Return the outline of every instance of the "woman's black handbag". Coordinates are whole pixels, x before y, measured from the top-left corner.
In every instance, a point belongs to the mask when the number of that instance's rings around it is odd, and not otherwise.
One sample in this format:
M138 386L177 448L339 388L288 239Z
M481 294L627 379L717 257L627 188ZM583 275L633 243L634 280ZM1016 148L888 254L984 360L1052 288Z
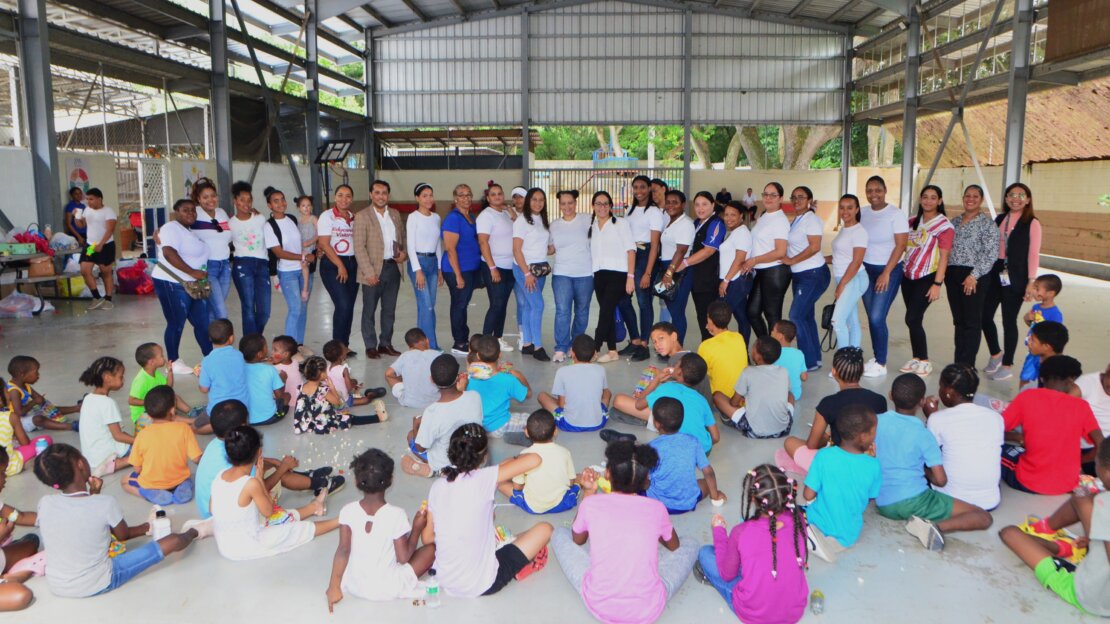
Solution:
M529 271L536 279L544 277L550 274L552 270L550 263L546 262L542 262L536 263L529 264Z
M821 329L825 330L821 343L822 349L827 352L835 349L837 344L835 333L833 329L833 315L836 304L829 304L823 307L821 315Z
M674 300L681 282L684 277L684 273L672 274L672 281L670 287L666 286L662 278L654 284L653 289L655 295L666 302L670 302Z

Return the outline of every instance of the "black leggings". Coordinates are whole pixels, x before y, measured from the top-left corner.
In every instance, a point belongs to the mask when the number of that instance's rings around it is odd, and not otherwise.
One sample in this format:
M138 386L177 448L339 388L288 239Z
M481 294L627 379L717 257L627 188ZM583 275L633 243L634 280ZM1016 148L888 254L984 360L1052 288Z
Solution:
M954 362L975 366L979 347L981 340L983 303L990 274L978 278L975 292L970 295L964 295L963 281L971 274L972 266L949 266L945 279L948 300L954 324Z
M1005 262L999 259L993 267L988 280L982 312L982 330L991 355L1003 352L1002 365L1012 367L1019 337L1017 321L1024 299L1026 284L1012 284L1008 286L1001 286L1000 275ZM998 332L993 318L1001 305L1002 311L1002 318L1004 349L999 344Z
M791 269L783 264L765 269L757 269L752 290L749 296L747 309L749 322L753 332L758 337L769 335L771 329L782 317L782 312L785 296L789 288L791 276Z
M625 272L606 270L594 272L593 281L594 290L599 306L599 315L594 337L599 349L603 342L612 350L616 348L616 334L615 313L618 306L623 300L630 297L625 290L627 276ZM633 318L630 323L636 323Z
M377 424L381 422L380 417L376 414L370 414L372 415L352 416L349 419L349 423L353 426L372 424Z
M906 309L905 316L905 322L908 327L912 353L912 357L919 360L929 360L928 352L927 337L923 324L924 315L931 302L928 299L928 291L933 285L936 278L935 272L917 279L904 278L901 285L901 292Z
M718 290L715 289L711 291L697 292L693 292L692 296L695 308L698 325L702 341L708 340L711 336L707 329L707 317L708 307L715 301L720 299Z

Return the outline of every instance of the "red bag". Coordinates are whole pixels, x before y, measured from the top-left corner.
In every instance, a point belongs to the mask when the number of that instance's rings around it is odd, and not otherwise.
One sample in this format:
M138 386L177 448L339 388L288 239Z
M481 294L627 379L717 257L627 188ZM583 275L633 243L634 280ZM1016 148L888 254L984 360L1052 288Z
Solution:
M121 294L148 295L154 292L153 279L146 273L147 265L141 258L133 265L117 270L118 292Z

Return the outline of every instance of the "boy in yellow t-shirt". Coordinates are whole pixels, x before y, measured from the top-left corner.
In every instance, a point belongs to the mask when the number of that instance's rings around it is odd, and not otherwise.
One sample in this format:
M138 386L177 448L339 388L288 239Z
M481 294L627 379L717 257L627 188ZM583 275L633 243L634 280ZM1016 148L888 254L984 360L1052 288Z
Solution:
M188 462L198 463L202 455L191 425L172 419L176 398L172 387L163 384L150 390L143 401L146 413L153 421L137 435L132 446L129 460L135 471L121 484L124 490L158 505L182 504L192 500L194 493Z
M715 301L708 307L706 328L712 336L698 347L698 353L707 363L711 392L724 394L727 398L732 396L734 387L741 374L748 365L747 347L743 337L739 333L727 330L732 316L732 311L725 301Z
M527 420L525 434L533 444L521 453L533 453L539 455L542 461L539 467L513 479L499 484L498 490L509 498L509 502L532 514L558 513L576 507L580 489L571 454L564 446L553 443L558 432L553 414L542 408L532 413Z

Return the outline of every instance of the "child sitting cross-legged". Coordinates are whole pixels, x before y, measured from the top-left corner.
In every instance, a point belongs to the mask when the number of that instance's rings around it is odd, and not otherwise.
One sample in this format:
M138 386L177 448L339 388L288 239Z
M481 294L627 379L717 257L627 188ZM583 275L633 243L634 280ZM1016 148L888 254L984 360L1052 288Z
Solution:
M24 608L30 604L32 593L23 583L31 576L31 567L24 567L34 560L40 544L39 537L32 533L16 539L12 539L12 533L16 526L33 527L37 525L37 514L33 512L23 512L0 501L0 611L12 611ZM9 456L4 448L0 446L0 492L4 489L6 482L6 468L9 461Z
M944 487L948 480L940 448L935 438L916 415L925 400L926 384L916 373L901 374L894 381L889 394L895 410L879 414L875 445L876 455L882 469L882 486L876 499L878 513L885 518L907 521L906 530L917 537L928 550L941 550L944 546L944 534L955 531L984 530L992 524L992 516L981 508L930 488L929 483Z
M189 461L198 462L202 454L192 429L187 423L171 420L175 407L176 395L171 387L163 385L154 388L147 392L144 402L145 413L151 418L151 423L136 436L129 457L129 463L136 468L122 484L124 490L157 505L183 504L192 500L194 495L194 485L190 477Z
M48 586L53 594L65 597L88 597L112 591L163 560L169 554L183 550L201 535L194 526L200 521L186 521L182 533L175 533L109 558L109 547L112 537L124 541L150 534L150 524L129 526L116 499L100 494L103 481L91 474L89 463L75 447L62 443L52 445L36 459L34 470L37 479L58 493L39 500L37 518L45 548L49 550L49 562L45 574Z
M850 405L842 410L834 428L839 432L840 441L836 445L824 448L816 453L805 480L804 498L807 503L807 530L809 550L825 561L834 562L837 553L851 547L857 541L863 526L863 514L871 499L876 498L882 486L881 466L874 456L877 417L871 409L862 405Z
M360 382L350 376L350 368L347 362L349 350L345 344L337 340L330 340L323 346L323 356L328 364L326 375L330 386L337 395L345 407L351 407L369 404L373 400L385 396L386 390L382 388L370 388L359 394L363 388Z
M718 491L715 473L697 439L680 431L684 418L683 404L679 400L669 397L663 397L654 402L652 409L654 423L660 435L648 443L659 454L659 463L652 471L646 495L663 503L671 515L686 513L693 510L706 495L717 505L724 504L725 493ZM699 479L695 476L699 469L704 477Z
M81 406L55 406L31 386L40 380L40 364L37 359L29 356L15 356L9 361L8 372L11 378L3 386L14 418L19 419L22 425L20 433L33 431L39 429L62 431L77 430L77 424L66 421L67 415L79 412ZM16 434L22 444L28 443Z
M502 371L500 361L501 351L498 338L488 335L483 335L472 341L476 348L478 361L468 367L469 382L467 387L481 395L483 410L483 426L491 437L504 438L507 443L523 446L528 445L523 433L528 414L510 412L510 401L522 402L531 397L532 392L527 380L519 370Z
M86 396L81 405L81 426L79 433L81 451L92 468L92 475L98 478L129 466L127 455L135 438L121 428L122 419L119 408L109 394L122 388L125 368L121 360L108 356L103 356L94 361L90 367L83 372L79 379L81 383L93 387L94 391Z
M608 419L608 407L611 396L605 368L601 365L592 362L597 350L596 342L592 337L583 334L574 338L571 347L573 365L560 367L556 372L551 394L540 392L537 400L544 409L554 414L558 428L570 432L594 431L604 427Z
M347 412L347 404L330 385L331 379L328 374L328 363L324 358L317 356L310 356L301 364L301 371L305 380L294 411L293 422L294 433L305 433L328 434L335 430L347 429L351 426L382 423L388 420L388 413L381 409L381 401L376 402L376 414L353 416Z
M1062 354L1069 340L1069 334L1067 328L1061 323L1053 321L1042 321L1031 326L1027 342L1029 352L1021 373L1020 390L1037 386L1041 364L1048 358Z
M501 482L498 487L499 491L507 497L511 503L531 514L557 513L571 509L576 505L580 489L571 454L566 448L553 442L558 433L554 416L548 410L540 409L530 414L524 432L532 444L520 454L537 454L542 460L539 466L513 478L511 482Z
M162 347L153 341L139 345L135 353L135 358L139 368L130 385L128 401L130 415L136 434L151 422L149 417L144 416L144 399L150 390L159 386L174 387L174 374L171 366L168 366ZM196 432L201 434L212 433L205 416L194 419L190 416L195 412L180 396L175 395L175 409L169 417L190 423Z
M1110 439L1104 439L1097 448L1096 470L1104 491L1093 496L1086 493L1074 493L1050 517L1022 526L1007 526L1000 531L1001 539L1034 573L1038 582L1083 612L1105 617L1110 615L1110 492L1104 490L1110 489ZM1073 541L1061 539L1064 535L1062 530L1077 523L1081 525L1085 536ZM1086 557L1076 566L1067 561L1076 548L1085 545L1088 550Z
M300 364L304 358L299 355L298 345L295 339L286 335L279 335L272 340L270 361L277 370L280 377L284 383L284 390L288 397L288 406L291 408L295 406L299 397L304 380L300 370Z
M0 446L6 453L9 459L5 464L5 476L12 476L21 472L37 454L37 448L40 438L48 446L53 442L52 438L46 435L29 438L22 429L19 418L15 417L10 408L6 395L0 392ZM17 430L22 432L27 439L27 444L22 443L15 435ZM0 378L0 385L4 384Z
M776 364L781 353L781 346L778 341L768 335L756 339L752 347L751 359L752 365L747 367L737 381L731 398L719 392L714 392L714 403L727 424L739 430L747 437L758 439L779 438L788 434L792 425L794 402L788 371Z
M385 377L392 394L402 406L423 409L440 398L439 389L431 382L430 369L433 361L443 353L431 348L429 340L424 331L418 328L412 328L405 333L405 339L408 350L400 355L386 371Z
M806 608L808 589L805 573L808 555L805 533L805 516L795 499L797 495L794 481L775 465L763 464L749 471L743 481L742 521L729 532L722 516L716 513L711 520L713 544L702 547L694 571L695 577L717 590L738 618L747 624L774 624L800 621Z
M740 333L728 330L733 315L730 306L722 299L710 304L707 310L706 329L712 336L703 341L696 352L706 361L711 392L724 394L730 396L739 377L748 365L747 346L745 339Z
M245 335L240 341L239 349L246 363L247 403L252 427L273 424L284 418L288 410L290 397L285 391L285 383L276 367L272 364L268 351L268 344L264 336L258 333Z
M420 537L427 524L427 509L423 506L416 511L411 526L404 509L386 502L385 494L393 482L394 461L381 450L372 448L355 457L350 466L357 487L363 494L362 499L346 504L339 513L339 544L335 553L327 596L329 611L348 593L356 597L371 600L391 600L399 598L416 598L425 595L425 590L418 578L430 569L435 560L435 543L420 544Z
M402 457L402 470L407 474L426 477L438 476L441 470L450 464L448 457L448 445L452 434L460 426L467 423L481 424L483 419L481 396L476 392L466 390L467 378L465 373L460 373L459 361L449 354L440 354L431 364L431 380L440 392L440 399L426 408L423 413L413 418L413 426L408 435L408 445L414 456Z

